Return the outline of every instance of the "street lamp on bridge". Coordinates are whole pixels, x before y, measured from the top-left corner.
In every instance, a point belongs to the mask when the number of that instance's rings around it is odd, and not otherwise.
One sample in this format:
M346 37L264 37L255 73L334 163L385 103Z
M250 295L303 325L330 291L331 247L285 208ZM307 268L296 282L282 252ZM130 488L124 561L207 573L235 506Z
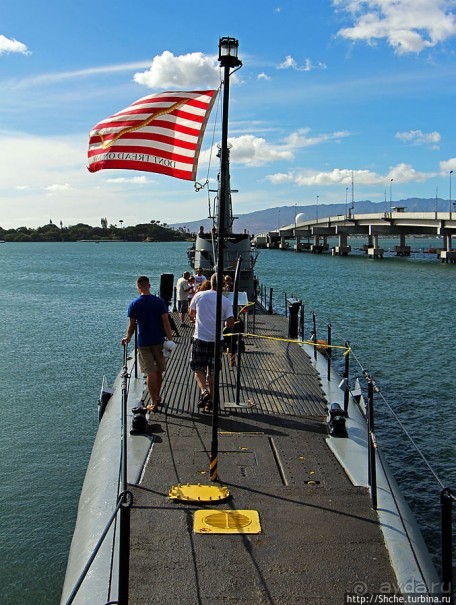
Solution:
M394 179L392 177L390 180L390 194L389 205L390 215L392 211L392 184Z
M451 187L452 183L452 176L453 170L450 170L449 173L449 207L450 221L452 217L452 191Z

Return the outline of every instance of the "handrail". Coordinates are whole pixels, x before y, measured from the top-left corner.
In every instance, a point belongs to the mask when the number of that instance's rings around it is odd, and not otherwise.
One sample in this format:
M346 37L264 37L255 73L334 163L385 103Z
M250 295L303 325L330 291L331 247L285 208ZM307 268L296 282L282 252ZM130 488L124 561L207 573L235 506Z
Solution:
M71 605L79 590L94 560L106 537L113 522L114 521L121 506L121 495L119 495L116 507L112 514L108 522L102 532L98 541L76 583L69 597L66 602L66 605Z
M123 502L120 510L119 525L119 557L120 561L119 566L118 591L119 605L127 605L128 601L129 569L129 550L130 534L131 508L133 495L131 493L131 500ZM122 493L127 493L128 482L127 477L127 415L128 385L127 344L124 344L124 364L122 372L122 423L121 446L121 489Z
M116 505L91 554L65 604L71 605L76 597L114 521L119 513L119 563L118 586L118 601L109 601L109 604L128 605L129 564L130 516L133 501L133 493L128 490L127 471L127 419L128 383L130 377L128 370L127 345L125 343L123 350L122 386L121 413L121 453L120 468L121 490L118 496ZM136 366L136 350L137 344L135 340L135 358L134 363Z

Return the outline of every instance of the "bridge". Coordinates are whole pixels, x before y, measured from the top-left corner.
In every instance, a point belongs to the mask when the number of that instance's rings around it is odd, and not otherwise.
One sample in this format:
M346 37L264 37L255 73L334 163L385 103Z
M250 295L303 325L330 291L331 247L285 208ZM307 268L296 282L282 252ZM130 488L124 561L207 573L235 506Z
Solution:
M442 262L456 262L456 250L452 250L452 238L456 233L456 212L427 212L423 213L407 212L401 207L396 207L387 212L370 214L355 214L352 209L346 214L306 221L302 219L302 215L297 215L295 222L277 229L256 234L252 240L252 245L258 248L265 248L293 249L297 251L308 250L314 253L319 253L329 249L327 238L337 238L339 243L332 248L332 254L336 256L346 256L352 251L349 242L350 236L367 236L368 242L364 249L370 258L383 258L384 251L379 244L379 237L398 237L398 244L395 248L396 255L409 257L411 249L407 244L407 236L427 235L431 237L442 236L442 249L438 252ZM290 240L295 240L294 246L290 248Z

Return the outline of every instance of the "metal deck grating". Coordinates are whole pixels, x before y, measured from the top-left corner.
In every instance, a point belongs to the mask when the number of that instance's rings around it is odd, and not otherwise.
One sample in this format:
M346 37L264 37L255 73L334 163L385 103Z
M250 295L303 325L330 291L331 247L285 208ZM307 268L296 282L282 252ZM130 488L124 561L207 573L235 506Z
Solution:
M222 413L253 413L257 412L269 414L309 416L319 418L325 415L325 399L318 376L311 364L309 357L298 345L280 340L270 340L248 336L244 339L246 351L241 358L241 384L239 400L253 407L234 409L228 405L235 402L236 392L237 368L229 366L229 355L223 354L222 358L220 382L220 400ZM193 327L189 325L180 326L178 314L172 313L180 336L175 336L176 348L168 363L162 387L162 412L176 414L197 412L196 405L199 393L194 377L189 365ZM255 322L255 334L259 336L271 336L275 338L286 338L287 322L283 316L257 314ZM251 330L251 319L246 329ZM145 401L148 402L148 395L145 391Z

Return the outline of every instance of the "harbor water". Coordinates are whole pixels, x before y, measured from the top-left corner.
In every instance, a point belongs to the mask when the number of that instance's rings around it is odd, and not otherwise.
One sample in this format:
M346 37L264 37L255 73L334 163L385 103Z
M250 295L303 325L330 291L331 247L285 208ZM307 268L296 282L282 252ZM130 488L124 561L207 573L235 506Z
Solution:
M127 326L126 307L136 294L135 279L140 274L148 275L157 290L160 273L173 273L176 280L186 269L186 243L79 243L7 243L0 246L0 297L2 368L0 375L1 421L0 463L3 482L0 500L0 543L2 564L0 568L0 604L5 605L55 605L59 600L81 487L97 427L97 400L103 375L112 383L123 361L120 340ZM412 244L418 251L407 258L386 254L384 260L369 260L359 252L345 258L265 249L258 257L256 271L262 284L273 289L275 309L284 311L286 296L294 296L304 301L306 338L310 336L311 311L317 312L320 338L325 338L324 325L331 322L334 342L349 340L353 348L352 373L361 374L363 369L373 376L382 393L376 400L379 439L382 449L393 453L388 459L414 509L427 542L438 562L439 536L439 496L442 483L456 490L455 426L456 360L454 353L453 317L456 294L456 265L440 263L427 249L440 246L435 240L416 239ZM395 425L383 398L397 415L432 467L434 475Z

